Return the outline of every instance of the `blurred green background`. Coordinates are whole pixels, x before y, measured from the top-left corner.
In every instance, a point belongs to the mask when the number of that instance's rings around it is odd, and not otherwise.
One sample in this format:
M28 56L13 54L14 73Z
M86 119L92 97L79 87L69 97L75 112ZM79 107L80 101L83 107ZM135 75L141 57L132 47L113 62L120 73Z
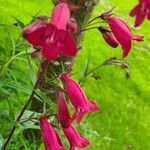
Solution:
M125 76L125 71L116 66L109 66L101 68L94 72L94 75L100 76L100 80L96 80L91 76L87 78L84 87L86 93L90 100L95 100L101 107L101 111L88 115L79 126L80 133L85 136L91 141L91 145L86 149L91 150L149 150L150 148L150 78L150 50L150 22L146 21L139 28L133 29L133 32L145 36L145 41L141 43L134 42L133 47L129 55L126 59L130 66L131 74L131 79L127 79ZM31 91L36 74L38 61L32 59L26 55L26 49L28 52L32 50L32 48L25 44L23 40L20 40L15 44L21 31L19 27L12 25L17 21L13 18L15 17L26 24L31 20L33 15L42 14L49 15L52 8L52 5L49 0L0 0L0 68L0 146L1 148L3 142L12 126L15 117L29 95ZM81 75L86 63L87 59L90 53L90 62L89 69L99 65L111 57L121 58L122 52L120 47L113 49L106 44L98 30L87 31L83 46L83 50L79 52L74 65L73 70L76 74L74 77L77 81L81 79ZM124 1L120 0L102 0L98 7L95 10L93 16L94 16L105 10L114 6L116 7L115 15L122 17L133 28L134 19L129 17L128 13L136 3L136 0L128 0ZM31 139L33 142L29 144L26 139L23 139L22 132L25 127L19 127L16 132L11 145L10 150L16 150L20 149L27 150L34 149L34 144L34 139Z

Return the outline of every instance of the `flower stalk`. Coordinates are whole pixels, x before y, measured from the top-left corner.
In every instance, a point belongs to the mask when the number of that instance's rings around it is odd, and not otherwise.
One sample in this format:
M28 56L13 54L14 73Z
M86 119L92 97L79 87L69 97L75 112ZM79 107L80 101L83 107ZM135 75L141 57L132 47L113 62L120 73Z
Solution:
M45 61L47 62L43 62L44 65L42 66L44 66L42 70L39 69L39 72L37 80L34 86L31 94L29 98L24 105L20 112L20 113L17 118L14 125L11 130L7 139L3 147L3 150L6 150L11 139L16 129L16 127L19 123L25 111L29 105L32 101L36 92L36 90L40 84L40 83L42 80L45 72L49 64L49 62Z

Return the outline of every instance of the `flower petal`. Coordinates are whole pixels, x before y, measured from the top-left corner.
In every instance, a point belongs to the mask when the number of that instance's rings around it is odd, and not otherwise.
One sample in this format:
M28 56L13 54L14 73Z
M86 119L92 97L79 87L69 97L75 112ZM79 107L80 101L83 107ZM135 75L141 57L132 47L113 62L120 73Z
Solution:
M144 36L135 35L134 34L132 39L138 41L138 42L143 41L144 41Z
M90 143L85 137L81 136L73 125L72 125L67 129L63 129L64 133L68 140L70 144L70 150L74 150L76 148L74 147L82 148L87 147Z
M140 26L143 22L146 16L146 12L139 12L136 18L135 22L134 27L136 27Z
M56 6L54 9L52 13L51 19L51 23L55 25L58 29L63 29L65 30L67 26L67 24L69 20L70 16L70 12L67 4L65 3L61 3L57 5Z
M73 18L71 18L67 24L67 31L73 33L71 32L76 32L78 28L78 26L76 20Z
M64 128L68 128L70 125L70 114L68 109L67 104L65 100L62 92L60 91L58 91L58 115L59 121L62 127Z
M92 111L96 111L100 109L100 108L96 103L92 101L88 101L89 109Z
M57 46L53 44L47 43L46 44L45 43L43 47L42 54L43 58L45 58L49 61L54 60L56 59L59 53L59 50Z
M66 56L75 56L75 55L77 51L77 49L76 44L71 36L67 31L63 30L57 30L56 33L56 37L55 37L57 41L57 43L56 41L57 45L60 49L60 53Z
M137 5L131 10L130 15L130 16L134 17L132 16L137 16L141 8L141 5L139 4Z
M147 19L150 20L150 8L147 13Z
M43 37L45 33L45 29L47 28L43 27L39 29L34 31L35 32L32 32L29 34L24 35L24 36L28 41L30 43L34 46L38 47L42 47L44 43L44 41Z
M124 41L123 46L122 44L123 54L123 58L127 57L128 53L130 52L131 46L131 41L130 40L128 41Z
M44 26L48 20L48 17L46 16L38 16L40 17L36 17L38 18L32 23L24 28L22 32L23 37L25 37L29 34L43 27L44 27Z

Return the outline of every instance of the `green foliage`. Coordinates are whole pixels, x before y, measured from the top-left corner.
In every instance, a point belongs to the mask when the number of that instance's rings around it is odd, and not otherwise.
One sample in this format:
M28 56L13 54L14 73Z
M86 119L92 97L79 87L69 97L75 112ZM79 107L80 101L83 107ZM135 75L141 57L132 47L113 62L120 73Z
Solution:
M91 142L91 146L86 149L93 150L97 149L106 150L117 150L124 149L129 150L134 149L139 150L143 149L145 150L150 149L150 114L149 116L150 108L150 85L149 87L150 79L149 75L150 69L149 64L150 56L149 47L150 37L149 32L150 22L146 21L139 29L133 29L134 33L145 35L145 41L142 43L134 43L131 52L126 60L130 65L131 73L132 71L131 79L127 80L124 76L124 70L121 70L118 66L110 65L106 67L101 67L95 70L92 75L85 79L84 76L89 71L97 66L101 65L105 60L114 57L121 58L121 48L113 49L106 44L98 31L89 31L86 35L84 43L84 47L76 59L73 71L76 75L72 76L79 81L84 81L84 88L89 98L95 100L101 107L100 111L87 116L79 128L80 132L87 137ZM38 65L38 60L32 60L28 54L33 49L20 37L21 27L29 22L36 13L49 15L49 11L52 6L48 0L39 1L39 0L26 1L22 0L1 0L0 11L1 9L0 18L0 81L0 148L12 126L15 117L29 95L30 95L33 84L35 81ZM30 138L30 142L22 136L24 128L39 128L31 121L23 122L27 116L33 118L39 115L29 111L26 111L24 118L16 132L15 133L10 149L15 150L21 149L30 150L36 149L35 144L34 137ZM135 4L136 0L132 1L128 0L125 2L113 0L105 0L98 6L102 7L95 10L95 14L117 5L116 14L119 15L132 25L133 25L133 18L128 17L128 13ZM38 99L47 101L47 97L38 90L36 95ZM43 150L43 145L41 145L39 149ZM93 76L96 77L101 77L96 80ZM16 22L20 26L15 26Z

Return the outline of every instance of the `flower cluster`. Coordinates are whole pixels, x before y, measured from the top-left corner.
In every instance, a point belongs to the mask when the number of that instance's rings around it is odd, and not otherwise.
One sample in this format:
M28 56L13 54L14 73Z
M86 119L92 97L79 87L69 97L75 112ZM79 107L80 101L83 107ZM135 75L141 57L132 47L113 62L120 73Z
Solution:
M56 5L57 4L54 8L50 19L46 16L40 16L35 19L32 23L24 28L22 34L25 39L36 49L31 56L34 57L42 57L48 61L52 61L56 60L59 55L70 57L74 57L77 52L77 47L72 35L72 33L76 32L78 28L76 21L70 17L70 11L76 8L73 5L69 6L65 0L60 0L56 1ZM93 101L89 101L79 84L70 77L69 73L61 73L60 79L65 85L66 94L74 108L74 113L71 115L66 101L63 93L60 89L56 91L57 95L57 107L58 109L57 114L60 125L60 127L64 133L70 144L70 150L74 150L76 147L83 148L89 145L90 143L86 138L80 135L74 125L75 120L79 124L87 113L96 111L100 109ZM124 21L117 17L112 16L111 11L99 15L101 16L95 18L101 19L110 26L108 27L102 26L96 27L101 33L106 43L115 49L119 44L122 46L123 54L123 59L127 56L131 48L132 40L143 41L143 36L134 35L128 26ZM44 115L39 118L40 122L42 134L45 145L46 150L64 150L65 148L62 143L57 132L52 123L48 121L48 116ZM139 5L132 11L131 15L137 15L136 25L138 25L142 22L143 16L142 17L138 14L141 10L139 7L145 8L146 10L149 5L146 0L141 0ZM150 14L148 10L146 13L150 19ZM80 32L85 31L82 28Z
M84 137L79 134L73 123L75 119L79 124L85 114L89 112L93 112L99 110L99 106L98 106L93 102L88 100L84 92L81 88L79 84L70 78L68 74L64 73L62 73L60 78L64 83L66 87L67 94L71 102L75 109L75 111L73 115L71 116L68 108L67 103L61 90L57 91L58 98L57 102L58 108L58 119L60 123L62 129L64 133L70 144L70 150L74 150L76 148L74 147L83 148L90 144L90 142ZM40 121L42 132L43 137L45 144L46 150L63 150L64 148L56 131L48 121L48 119L44 116L43 115L40 119Z
M77 51L76 44L71 34L74 32L76 32L78 27L76 21L70 17L70 9L67 3L62 3L62 1L58 1L58 3L55 7L52 13L50 21L49 21L48 17L44 16L37 17L35 21L23 29L23 37L27 39L27 41L37 50L31 54L32 57L40 57L40 56L44 58L48 61L52 61L57 59L58 55L62 55L71 57L75 55ZM82 120L83 116L89 112L92 112L100 109L94 102L88 100L84 93L79 84L70 78L68 74L62 72L60 79L65 83L66 87L67 94L70 99L73 106L74 106L75 110L74 114L71 116L65 99L61 90L57 91L58 99L57 101L58 105L58 119L60 123L62 129L64 133L70 144L70 150L72 150L76 147L83 148L89 145L89 141L84 137L79 134L73 123L76 120L78 124ZM39 119L40 121L41 129L43 138L45 145L46 150L63 150L65 149L60 139L58 134L52 125L52 123L49 123L48 119L45 114Z
M134 17L135 15L136 18L134 26L136 27L140 26L143 22L146 17L149 21L150 19L150 0L139 0L139 3L131 10L130 15L130 16Z
M72 18L70 16L70 9L71 9L67 3L63 3L60 0L54 9L52 13L51 19L49 22L48 17L44 16L41 16L36 19L33 23L23 29L23 37L27 39L27 41L33 45L33 47L37 49L36 51L32 53L31 57L39 57L41 56L49 61L56 60L58 56L58 55L62 55L71 57L76 55L77 51L77 47L75 42L71 34L71 33L76 32L78 27L76 21ZM145 40L143 36L134 35L131 30L129 26L121 19L117 17L112 16L111 11L107 11L109 12L104 13L99 16L99 18L103 19L109 26L109 28L104 26L99 26L98 29L101 32L106 43L110 45L111 47L116 48L119 44L122 46L123 54L123 58L127 57L129 52L130 52L132 45L132 40L141 41ZM136 23L136 27L138 25L142 22L147 14L147 18L150 18L150 11L148 8L150 5L148 0L141 0L139 5L135 8L132 10L131 15L137 15Z

